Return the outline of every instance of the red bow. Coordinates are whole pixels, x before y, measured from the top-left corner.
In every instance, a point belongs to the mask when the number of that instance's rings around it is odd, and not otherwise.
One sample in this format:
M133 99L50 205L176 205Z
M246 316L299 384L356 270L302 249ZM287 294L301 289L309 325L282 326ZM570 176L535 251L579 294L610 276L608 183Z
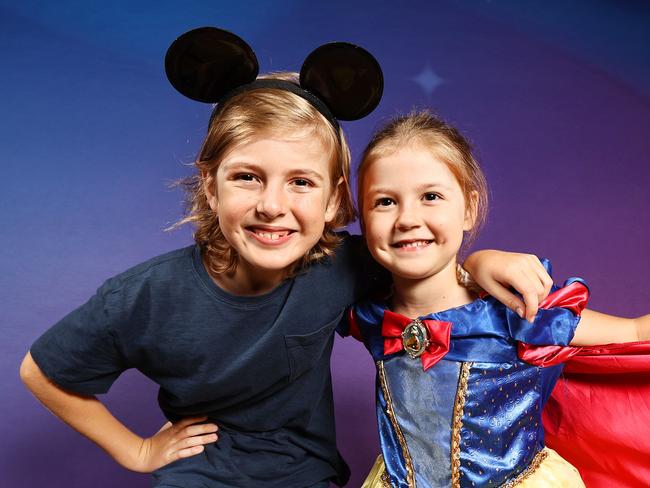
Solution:
M388 355L404 350L404 340L402 333L407 327L416 322L420 322L426 329L428 337L425 337L428 343L420 355L424 371L430 368L446 355L449 350L450 337L452 324L453 323L426 319L421 321L415 321L402 315L385 310L382 325L382 335L384 338L384 354Z

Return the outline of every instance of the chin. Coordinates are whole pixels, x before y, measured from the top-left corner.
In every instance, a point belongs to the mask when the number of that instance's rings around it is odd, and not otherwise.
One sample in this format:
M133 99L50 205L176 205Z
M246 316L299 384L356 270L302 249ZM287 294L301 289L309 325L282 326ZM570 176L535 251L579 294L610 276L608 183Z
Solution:
M288 262L284 260L280 262L276 262L271 260L262 260L262 261L255 263L255 267L264 272L279 272L289 270L293 265L297 261L292 261Z
M389 267L389 271L395 276L403 279L414 280L419 280L427 278L433 274L430 270L419 270L411 268L404 268L390 269Z

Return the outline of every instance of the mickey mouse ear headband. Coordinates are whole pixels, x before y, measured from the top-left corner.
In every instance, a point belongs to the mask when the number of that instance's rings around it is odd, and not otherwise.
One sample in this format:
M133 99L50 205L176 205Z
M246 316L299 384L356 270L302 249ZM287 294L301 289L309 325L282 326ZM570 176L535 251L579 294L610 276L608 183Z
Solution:
M287 90L307 100L338 129L338 120L357 120L366 116L379 104L383 90L383 77L381 69L375 58L367 50L349 43L338 42L322 45L308 55L300 71L300 86L288 81L268 79L256 80L259 70L259 64L253 51L243 39L227 31L213 27L202 27L187 32L176 39L168 49L165 59L165 68L168 79L175 89L190 99L208 103L218 103L215 114L225 101L237 94L259 88L273 88Z

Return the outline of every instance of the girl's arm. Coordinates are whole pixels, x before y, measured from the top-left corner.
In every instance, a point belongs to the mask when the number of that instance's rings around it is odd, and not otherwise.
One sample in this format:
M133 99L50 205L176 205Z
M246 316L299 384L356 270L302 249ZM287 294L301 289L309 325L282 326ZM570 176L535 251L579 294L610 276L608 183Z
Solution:
M549 293L553 284L552 279L536 256L528 254L513 253L493 250L483 250L472 253L464 262L463 266L482 289L515 312L522 318L526 318L529 322L533 321L537 313L539 304ZM522 295L523 301L509 289L514 289Z
M103 404L93 396L78 395L62 389L46 377L28 352L21 365L20 372L21 378L29 390L53 413L63 421L101 447L117 462L125 468L138 472L150 472L178 459L195 455L203 451L203 445L217 441L216 424L201 424L206 418L192 418L184 419L176 424L167 423L161 430L152 437L144 439L131 431L111 414Z
M640 317L632 319L617 317L585 309L582 313L580 321L578 325L573 339L570 344L574 346L586 346L629 342L646 341L650 340L650 314Z

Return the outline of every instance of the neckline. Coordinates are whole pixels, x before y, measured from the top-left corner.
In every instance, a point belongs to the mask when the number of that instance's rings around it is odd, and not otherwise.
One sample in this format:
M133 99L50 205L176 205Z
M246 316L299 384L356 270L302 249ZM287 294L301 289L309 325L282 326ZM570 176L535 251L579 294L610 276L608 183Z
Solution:
M193 266L201 283L208 293L220 301L239 308L248 308L257 307L266 304L275 300L278 295L283 295L293 282L292 278L285 279L274 288L266 293L258 295L236 295L226 291L217 284L211 277L206 269L202 259L200 246L195 245L192 254Z
M440 311L430 313L416 317L416 318L421 320L428 319L432 319L437 320L441 316L456 312L464 312L476 305L486 303L491 296L488 295L484 297L480 297L480 296L468 303ZM387 298L381 300L381 303L377 303L382 310L388 310L394 313L399 313L393 311L391 308Z

